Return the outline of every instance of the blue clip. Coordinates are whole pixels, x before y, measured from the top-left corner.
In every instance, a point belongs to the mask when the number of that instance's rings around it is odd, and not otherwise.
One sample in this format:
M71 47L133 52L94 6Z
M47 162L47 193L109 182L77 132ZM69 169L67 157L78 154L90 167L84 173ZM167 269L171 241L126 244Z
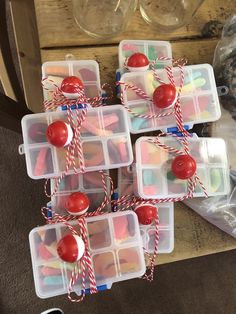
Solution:
M119 199L119 195L118 192L114 192L111 197L111 199L117 201ZM117 205L112 205L111 211L114 212L118 211L117 210Z
M77 109L82 109L86 108L87 105L85 104L76 104L78 105L75 104L70 106L72 107L71 108L72 110ZM61 110L65 111L66 109L67 111L67 106L66 105L62 105L61 108Z
M116 82L119 82L121 78L121 73L119 69L116 71ZM120 85L117 85L116 88L116 94L118 98L121 92L121 88Z
M184 135L180 132L178 132L178 128L176 127L170 127L172 128L167 128L167 133L172 133L178 136L178 137L182 137ZM187 130L189 130L189 125L184 125L184 129Z
M49 210L47 210L47 215L46 213L47 217L47 218L52 219L52 215L51 206L48 206Z
M101 286L97 286L97 290L100 291L104 291L108 289L107 286L108 285L99 285ZM88 289L85 289L85 295L91 294L90 293L90 288L86 288ZM84 291L81 291L81 295L83 292Z
M106 99L107 101L106 97L107 99L107 94L104 90L101 95L102 99L102 103L103 105L106 104Z

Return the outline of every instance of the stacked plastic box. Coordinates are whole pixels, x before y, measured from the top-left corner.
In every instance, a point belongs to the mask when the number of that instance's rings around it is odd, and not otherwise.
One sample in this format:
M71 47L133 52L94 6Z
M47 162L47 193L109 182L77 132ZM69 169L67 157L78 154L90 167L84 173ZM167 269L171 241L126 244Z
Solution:
M103 287L110 288L112 283L137 277L143 275L145 271L145 263L143 254L142 241L136 214L131 211L120 212L107 214L97 217L86 218L88 233L89 247L95 276L98 287ZM62 236L68 233L67 228L62 224L56 224L36 228L31 231L29 236L35 285L37 295L42 298L46 298L67 293L67 289L73 268L74 264L62 262L57 255L56 245ZM75 292L79 295L81 294L81 278L79 278L74 287ZM76 220L70 223L76 230ZM86 285L88 289L88 283L86 278ZM46 249L49 253L45 254Z
M48 111L44 113L28 115L22 119L23 143L18 150L25 155L28 175L34 179L51 179L51 189L52 195L50 206L55 214L66 215L65 205L71 193L78 192L86 193L90 200L89 212L94 211L103 201L105 193L100 170L105 171L105 183L108 194L110 190L108 175L110 169L118 169L118 191L119 197L127 195L149 201L184 196L188 191L187 180L180 180L174 177L170 167L175 155L167 152L154 143L155 137L140 137L132 148L130 133L141 133L158 130L176 132L176 121L173 114L160 118L140 118L132 114L150 115L162 113L165 109L157 109L150 100L144 100L132 90L126 89L121 85L118 89L118 94L123 93L124 106L118 104L107 106L101 102L99 107L93 108L87 103L87 115L80 128L82 156L86 173L81 173L79 153L75 153L74 158L75 169L71 166L57 188L57 178L62 175L66 167L67 147L58 148L48 142L45 129L52 123L59 120L68 123L68 112L63 105L55 111ZM138 218L134 211L119 211L119 206L113 207L108 205L105 209L106 213L102 215L86 218L86 227L88 234L88 245L97 285L99 290L110 288L112 283L141 276L145 273L145 265L144 252L154 253L156 227L154 222L148 225L139 224ZM57 243L69 230L64 224L58 223L32 229L29 237L36 293L41 299L67 293L74 264L61 261L57 252ZM181 93L180 104L186 129L191 129L194 124L219 120L220 110L213 72L211 65L184 66L184 85ZM151 70L128 72L127 59L134 53L144 53L150 64L157 60L154 66L160 79L168 84L168 79L165 67L172 65L172 55L170 43L161 41L125 40L119 44L119 68L116 73L117 81L139 87L151 100L153 92L160 84ZM222 195L227 193L229 188L227 156L224 141L220 139L199 138L194 134L189 140L190 154L196 159L197 173L209 195ZM75 60L47 62L42 67L45 100L51 101L65 77L76 76L83 82L85 95L88 100L102 95L98 63L92 60L76 61ZM159 236L158 253L171 253L174 247L174 202L163 202L156 205L159 216ZM161 143L182 150L181 138L170 136L160 138ZM180 85L181 75L179 68L173 68L173 76L178 90ZM81 278L75 283L74 290L79 296L81 292ZM199 183L194 193L194 197L202 196L203 192ZM75 122L80 110L72 110L72 118ZM69 222L77 231L79 227L76 221ZM90 287L86 276L86 289ZM109 212L114 209L118 212Z

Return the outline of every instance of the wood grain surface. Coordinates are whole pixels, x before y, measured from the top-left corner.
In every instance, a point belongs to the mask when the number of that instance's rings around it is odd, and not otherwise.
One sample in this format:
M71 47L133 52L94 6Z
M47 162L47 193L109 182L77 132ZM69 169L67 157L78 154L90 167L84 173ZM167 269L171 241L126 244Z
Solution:
M138 8L130 21L130 23L125 32L124 32L119 35L105 41L94 39L82 32L76 24L73 18L72 0L34 0L35 4L38 27L41 48L50 47L57 47L89 45L112 44L117 43L123 39L142 39L165 40L173 40L195 38L201 38L203 29L207 23L214 21L218 23L224 23L227 18L235 11L236 0L226 0L222 2L221 0L205 0L198 10L196 14L192 19L190 24L171 33L163 33L151 27L143 20ZM212 31L214 35L214 29L209 31L209 37Z

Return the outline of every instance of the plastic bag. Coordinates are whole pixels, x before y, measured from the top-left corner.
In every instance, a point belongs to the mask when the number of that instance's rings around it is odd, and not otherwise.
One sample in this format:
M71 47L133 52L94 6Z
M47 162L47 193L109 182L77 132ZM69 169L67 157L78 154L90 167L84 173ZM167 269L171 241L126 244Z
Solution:
M234 15L230 18L229 18L224 26L222 33L222 37L218 44L215 51L213 64L217 86L221 86L222 96L219 98L222 106L222 114L221 118L210 126L209 132L212 137L219 137L224 139L227 146L230 169L231 184L232 188L230 194L225 196L220 196L205 198L197 198L184 201L185 205L186 204L207 220L229 234L236 238L236 15Z

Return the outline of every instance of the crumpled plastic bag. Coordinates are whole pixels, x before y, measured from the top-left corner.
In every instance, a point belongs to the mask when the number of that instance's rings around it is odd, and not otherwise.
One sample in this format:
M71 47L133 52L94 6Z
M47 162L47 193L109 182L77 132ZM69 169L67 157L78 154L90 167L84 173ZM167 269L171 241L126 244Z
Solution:
M210 135L213 137L219 137L225 140L227 148L230 167L231 187L231 191L229 195L204 198L195 198L184 201L184 203L190 207L208 221L218 227L232 236L236 238L236 15L232 15L225 23L222 33L222 37L215 50L213 65L214 69L217 86L225 86L225 93L220 98L222 113L221 118L210 126Z

